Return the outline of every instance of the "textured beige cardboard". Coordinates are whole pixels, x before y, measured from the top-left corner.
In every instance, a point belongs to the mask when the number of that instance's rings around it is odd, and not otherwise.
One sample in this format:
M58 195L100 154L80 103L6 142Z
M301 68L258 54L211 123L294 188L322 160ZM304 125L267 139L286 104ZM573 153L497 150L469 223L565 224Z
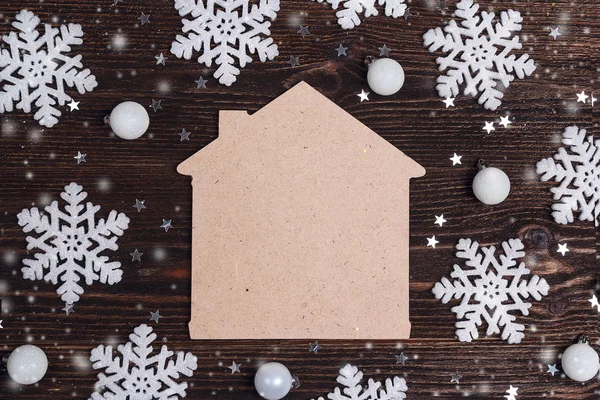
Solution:
M400 339L409 337L409 179L424 175L425 169L303 81L252 115L242 111L220 111L218 138L178 166L179 173L193 176L192 273L192 318L189 326L191 339L265 339L269 338L344 339Z

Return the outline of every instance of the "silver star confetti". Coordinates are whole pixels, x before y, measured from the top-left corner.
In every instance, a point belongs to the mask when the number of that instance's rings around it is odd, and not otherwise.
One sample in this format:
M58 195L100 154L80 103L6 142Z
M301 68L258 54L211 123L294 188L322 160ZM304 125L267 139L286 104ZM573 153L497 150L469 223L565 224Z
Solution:
M455 98L449 97L448 97L441 101L446 105L446 108L453 107L454 107L454 102Z
M180 132L176 134L180 136L180 141L188 141L190 140L189 137L191 133L184 128L183 128L181 132Z
M382 57L387 57L391 49L386 46L386 44L382 45L384 46L378 48L380 52L379 56Z
M508 117L510 116L506 115L508 116L500 117L500 120L499 125L501 125L505 128L509 127L507 126L513 122L509 120L511 119Z
M0 329L1 329L5 328L2 326L3 320L0 320Z
M403 352L399 354L401 355L395 355L396 360L396 364L400 364L405 365L407 360L408 360L408 357L405 356Z
M566 252L567 252L571 251L567 248L567 243L562 243L564 244L558 244L558 248L557 252L562 254L562 256L565 256Z
M410 12L410 8L407 8L405 11L403 16L405 20L408 20L409 17L414 15Z
M559 27L557 27L552 29L548 36L552 36L555 41L558 35L559 36L562 34L558 31Z
M348 47L343 46L343 44L339 44L339 46L335 49L337 53L337 57L346 56L347 56L347 53Z
M597 99L593 96L593 92L591 95L590 102L591 100L591 106L593 107L595 103L596 100L597 102Z
M150 15L147 15L143 12L142 12L140 17L138 18L137 18L140 22L142 26L150 22Z
M594 308L594 307L597 308L598 312L600 312L600 303L596 295L593 295L591 299L590 299L587 301L591 303L591 307Z
M313 342L315 343L310 343L309 346L309 352L311 352L317 355L320 348L320 344L319 346L318 341Z
M162 318L162 317L159 312L159 310L155 311L157 312L150 312L151 316L149 320L153 321L157 323L159 323L159 319Z
M361 93L356 95L360 97L360 101L361 103L366 100L367 101L369 101L369 97L370 92L366 92L363 90L361 90Z
M489 134L492 132L490 131L495 131L494 122L487 122L486 120L485 125L482 129L483 130L484 130Z
M168 58L166 56L165 58L162 52L159 55L155 56L156 61L156 65L161 65L165 66L166 65L165 63Z
M303 38L310 34L308 27L309 26L304 26L300 25L300 28L298 32L297 33L301 34Z
M447 5L447 1L445 0L437 0L438 5L437 5L436 9L443 13L448 8Z
M435 249L437 244L439 243L438 239L437 241L435 235L430 238L427 238L427 247L431 247Z
M173 228L172 224L172 220L167 220L163 219L163 221L161 225L160 224L160 228L164 228L166 233L171 228Z
M443 224L448 221L445 219L443 214L439 216L435 215L435 224L440 225L438 226L443 227Z
M204 88L204 89L206 88L206 84L208 81L209 80L205 80L201 75L198 80L194 81L197 84L196 89L200 89Z
M453 383L460 384L460 379L462 378L462 374L461 376L457 370L456 372L450 375L451 377L451 381L449 382Z
M144 253L139 252L138 249L135 249L133 253L130 253L130 254L132 257L132 262L139 261L141 262L141 257Z
M161 109L162 109L162 105L161 104L162 100L155 101L157 100L152 99L152 103L149 107L151 108L156 112Z
M83 162L87 162L86 158L87 154L83 153L82 153L78 151L77 156L72 157L75 159L76 159L78 165Z
M139 212L143 209L146 209L145 202L145 200L141 200L141 201L137 199L136 198L136 202L134 206L132 207L137 209L137 212Z
M296 56L290 55L290 58L288 62L289 63L291 67L299 66L300 65L299 56Z
M503 396L508 400L516 400L516 396L518 395L517 390L518 392L518 387L513 387L511 384L510 387L507 391L506 389L507 395Z
M452 164L453 166L458 164L462 164L461 160L462 158L463 157L456 154L458 153L454 153L453 157L450 158L453 164Z
M587 99L589 96L584 93L586 92L582 91L581 93L576 94L577 96L577 100L578 104L580 102L585 104Z
M70 313L74 313L74 304L66 303L65 302L65 307L60 310L65 311L66 315L69 315Z
M234 361L232 361L232 365L227 368L230 369L232 374L234 374L236 372L240 373L240 368L242 364L238 364Z
M68 104L67 104L70 108L70 110L71 112L75 110L79 110L79 106L80 102L76 102L73 100Z
M555 376L555 372L556 374L559 370L556 368L556 364L552 365L549 364L547 365L548 369L546 372L552 374L550 375Z

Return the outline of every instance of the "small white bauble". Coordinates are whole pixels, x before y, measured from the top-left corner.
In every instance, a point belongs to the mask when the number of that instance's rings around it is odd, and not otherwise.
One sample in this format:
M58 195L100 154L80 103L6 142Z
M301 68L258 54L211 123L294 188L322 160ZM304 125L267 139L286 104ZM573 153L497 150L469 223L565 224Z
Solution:
M369 64L368 68L367 79L369 87L376 93L383 96L393 95L400 90L404 83L405 77L402 66L395 60L388 58L380 58Z
M128 140L136 139L142 136L147 130L149 126L149 116L147 111L141 104L131 101L127 101L119 104L113 109L109 117L109 124L114 133L121 138Z
M36 383L44 377L48 367L48 360L43 350L36 346L30 345L24 345L15 349L10 355L7 362L7 368L9 376L16 382L24 385L28 385Z
M258 370L255 377L254 382L255 387L260 396L268 400L280 400L288 394L293 384L293 379L291 374L287 367L280 363L274 362L270 362L262 365Z
M598 354L588 343L586 340L581 340L579 343L569 346L562 355L561 364L563 370L568 377L576 381L583 382L590 380L597 374L600 368L600 362Z
M487 205L493 205L498 204L505 200L509 194L510 190L510 181L507 175L500 169L493 167L483 167L477 174L474 179L472 184L473 192L478 200Z

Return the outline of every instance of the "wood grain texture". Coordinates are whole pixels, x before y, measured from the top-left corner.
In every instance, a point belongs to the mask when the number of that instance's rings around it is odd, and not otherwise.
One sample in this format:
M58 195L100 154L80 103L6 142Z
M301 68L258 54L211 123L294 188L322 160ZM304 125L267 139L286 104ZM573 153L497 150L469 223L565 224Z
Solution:
M340 29L329 6L306 0L285 0L271 33L281 53L273 62L248 64L232 87L219 86L211 76L206 90L196 90L194 80L211 73L193 61L179 60L169 53L170 45L182 25L171 0L125 1L114 8L111 0L11 0L2 2L0 33L7 34L15 14L24 7L38 14L42 20L83 24L85 45L77 49L100 83L91 94L73 96L81 102L79 112L64 111L59 123L52 129L41 129L30 115L13 111L2 120L16 125L15 133L0 136L1 190L0 194L1 284L3 303L2 357L21 344L31 342L45 349L52 365L43 381L33 387L15 387L2 371L0 398L9 400L89 398L98 373L85 362L91 349L101 343L124 343L135 326L148 322L149 312L159 309L164 318L152 326L173 350L193 351L200 363L188 390L188 399L258 399L252 384L257 365L270 359L285 363L303 383L287 397L292 400L314 398L333 390L338 369L347 362L358 364L369 378L380 379L397 374L407 378L410 399L502 398L509 385L518 386L520 398L597 399L600 389L597 379L584 385L544 372L581 332L600 340L599 316L587 303L597 285L600 233L592 224L578 222L568 226L557 225L550 217L550 183L540 183L534 174L535 162L556 152L556 138L567 125L576 124L597 134L598 108L574 103L577 91L600 92L598 82L600 13L595 0L571 2L535 0L515 2L481 0L482 8L498 11L511 7L522 12L524 48L539 65L533 77L512 83L498 111L486 111L471 98L460 95L454 108L446 109L435 93L436 58L422 46L422 33L449 18L438 11L433 1L415 0L409 3L412 16L407 20L372 16L351 32ZM402 341L352 342L322 340L319 355L308 353L308 341L189 341L188 333L190 290L191 188L189 178L176 174L176 165L217 137L217 113L221 108L255 111L302 79L308 82L426 168L427 175L411 184L411 317L413 339ZM112 258L123 262L124 280L116 286L93 285L76 305L74 314L67 316L59 310L63 307L53 285L21 279L20 261L27 256L24 236L16 222L16 214L23 208L43 203L45 198L57 199L64 185L72 181L82 184L102 213L113 209L127 213L132 222ZM494 337L463 344L454 339L454 314L431 296L432 285L452 270L455 244L460 237L471 237L488 246L516 236L525 242L530 269L550 282L550 296L533 305L528 316L518 318L529 327L520 345L509 345ZM364 58L385 43L405 69L407 83L397 95L387 98L372 95L369 102L359 103L357 93L367 88ZM112 137L102 120L116 104L126 99L149 105L152 99L163 99L163 109L151 114L151 129L143 138L129 142ZM478 159L484 159L506 171L513 183L512 195L501 205L484 208L471 194L470 186ZM515 123L488 136L482 130L485 121L495 120L510 112ZM128 39L123 51L110 50L111 39L119 33ZM394 355L403 350L410 358L406 366L396 365ZM337 58L334 49L340 42L349 47L348 57ZM151 24L136 27L141 10L151 15ZM145 253L141 263L132 263L129 254L136 248ZM443 213L449 222L442 228L433 225L434 215ZM167 233L159 228L162 218L173 219L174 228ZM192 132L190 142L180 142L177 134L183 127ZM448 159L455 152L463 156L463 165L452 167ZM156 66L154 56L162 51L168 58L166 67ZM441 241L436 249L426 248L426 237L434 235ZM242 365L242 373L233 375L226 367L234 360ZM86 153L88 162L77 166L72 158L79 151ZM136 198L145 200L147 208L137 214L132 207ZM311 34L303 39L297 32L299 22L310 27ZM450 374L458 369L463 376L460 386L450 382ZM570 250L564 258L556 252L557 244L567 242ZM557 25L563 34L555 41L547 34ZM287 63L290 55L299 56L301 65L293 68ZM394 315L372 316L385 319Z

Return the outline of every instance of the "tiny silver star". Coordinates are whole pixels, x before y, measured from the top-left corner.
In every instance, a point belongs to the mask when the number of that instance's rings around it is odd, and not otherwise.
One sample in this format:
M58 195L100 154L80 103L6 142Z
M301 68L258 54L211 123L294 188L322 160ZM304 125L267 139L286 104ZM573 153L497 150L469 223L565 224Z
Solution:
M74 100L70 100L72 101L68 104L67 104L70 108L70 110L71 112L75 110L79 110L79 106L80 102L75 102Z
M113 0L113 6L115 6L119 3L124 1L122 0Z
M343 44L339 44L339 46L335 49L337 53L337 57L343 56L347 56L347 53L348 47L343 46Z
M596 307L599 313L600 311L600 303L598 300L597 296L594 294L591 299L590 299L587 301L591 303L591 307L593 308Z
M205 80L201 75L200 78L197 80L193 82L195 82L197 86L196 89L206 88L206 84L208 81L209 80Z
M445 0L437 0L438 4L437 9L443 13L447 8L447 1Z
M361 103L366 100L367 101L369 100L368 95L369 97L370 92L366 92L363 90L361 90L361 93L356 95L360 97L360 101Z
M159 55L155 56L156 61L156 65L158 65L160 64L164 66L166 65L165 62L168 58L166 56L165 58L162 52Z
M581 93L576 94L577 96L577 100L578 104L580 102L585 104L587 99L589 96L584 93L586 92L582 91Z
M433 224L437 224L441 227L443 227L443 224L448 221L445 219L443 214L439 216L435 215L435 223Z
M138 249L135 249L133 253L130 253L130 254L132 257L132 262L139 261L141 262L141 257L144 253L139 252Z
M172 224L172 220L167 220L163 219L163 221L161 225L160 224L160 228L164 228L166 233L171 228L173 228Z
M310 343L309 346L309 352L311 352L317 354L320 348L320 344L319 346L318 341L313 342L315 343Z
M565 244L558 244L558 248L557 252L562 254L562 256L565 256L566 252L567 252L571 251L567 248L567 243L563 243Z
M518 395L518 387L513 387L511 384L510 387L507 391L506 389L506 391L508 394L504 396L508 400L516 400L516 396Z
M485 121L485 125L482 129L482 130L486 130L487 134L488 134L495 130L494 126L494 122L489 122Z
M427 247L431 247L435 249L437 244L440 242L437 239L436 241L435 235L430 238L427 238Z
M591 95L590 101L591 99L591 106L593 107L595 102L598 100L593 96L593 92Z
M408 20L409 17L414 15L410 12L410 8L407 8L405 11L403 16L405 20Z
M86 158L87 154L83 153L82 153L78 151L78 152L77 156L72 157L77 160L77 163L78 165L83 162L87 162Z
M310 34L308 27L309 26L304 26L300 25L300 28L298 32L297 33L301 34L303 38L308 35Z
M455 98L449 97L448 97L443 100L444 104L445 102L446 108L452 107L454 106L454 102Z
M403 351L400 355L395 355L396 360L396 364L400 364L405 365L407 360L408 360L408 357L404 355Z
M555 376L555 373L559 371L556 367L556 364L552 365L548 364L548 370L545 372L552 374L550 375Z
M290 57L289 61L288 61L291 66L292 67L299 66L300 64L299 60L299 56L296 56L290 55Z
M150 312L151 316L149 320L153 321L157 323L159 323L159 319L162 318L162 317L159 312L159 310L155 311L157 312Z
M240 368L242 364L238 364L234 361L232 361L232 365L227 368L230 369L232 374L234 374L236 372L240 372Z
M66 315L68 315L73 312L74 314L74 304L66 303L65 302L65 307L61 310L64 311L65 311Z
M559 27L555 27L557 28L552 29L548 36L552 36L555 41L558 35L559 37L561 34L562 33L558 32Z
M501 117L500 116L500 120L499 125L501 125L505 127L503 128L507 128L509 124L513 123L512 122L509 117L508 114L507 116Z
M137 209L137 212L140 212L142 209L146 209L145 202L145 200L141 200L136 199L136 204L132 207Z
M0 329L3 329L2 322L3 324L3 320L0 320Z
M391 50L391 49L386 46L386 44L382 45L384 46L377 48L380 50L380 54L379 54L381 57L385 56L386 58Z
M461 376L457 370L456 372L450 375L451 377L451 381L449 382L459 384L462 377L462 374Z
M138 18L137 18L140 22L142 26L150 22L150 15L147 15L143 12L142 12L140 17Z
M189 137L191 133L184 128L183 128L181 132L180 133L176 133L180 136L180 141L184 141L184 140L188 141L190 140Z
M453 157L450 158L453 164L452 164L453 166L458 164L462 164L461 160L462 156L460 156L455 153L454 153Z
M161 109L162 109L162 105L161 104L162 100L155 101L157 100L152 99L152 103L149 107L151 108L156 112Z

